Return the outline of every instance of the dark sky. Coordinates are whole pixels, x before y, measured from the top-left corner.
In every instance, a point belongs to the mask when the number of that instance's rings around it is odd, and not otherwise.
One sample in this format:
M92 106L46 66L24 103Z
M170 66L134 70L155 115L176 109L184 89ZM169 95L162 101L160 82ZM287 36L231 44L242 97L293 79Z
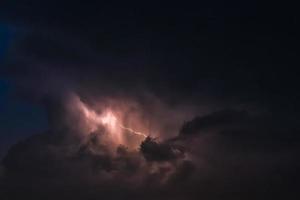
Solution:
M74 144L57 133L56 126L72 117L65 113L70 92L74 93L88 105L92 107L101 99L109 97L119 97L131 99L143 108L144 115L154 121L168 124L162 130L169 130L159 136L165 139L172 135L173 139L164 141L157 146L149 141L150 152L141 150L139 157L143 154L147 162L158 162L165 161L172 166L173 174L169 176L167 185L147 188L152 179L165 180L161 174L154 178L144 174L149 168L140 167L139 175L147 177L147 181L143 182L138 197L143 197L143 191L147 194L152 191L154 195L147 198L183 198L188 192L191 199L200 199L201 195L195 185L205 185L202 199L227 198L243 199L253 188L253 198L263 195L271 196L272 191L277 190L281 196L292 196L296 183L291 177L299 177L299 173L295 173L300 161L293 156L299 153L300 82L298 77L299 55L299 17L297 6L287 2L235 1L201 1L197 3L179 2L116 2L106 3L67 1L9 1L0 2L0 158L4 158L3 174L0 167L0 180L3 175L10 184L4 192L8 197L19 178L28 179L24 174L16 175L20 173L16 166L20 166L39 182L47 183L36 197L24 186L24 194L35 199L49 193L51 186L62 193L69 182L57 189L55 184L41 176L34 167L45 164L33 151L46 152L45 158L50 159L52 164L59 160L63 160L60 173L72 164L61 155L57 156L42 147L55 143L61 151L61 141ZM124 188L123 178L129 175L121 170L120 182L110 181L113 186L96 192L87 192L87 197L91 196L96 197L109 194L117 188L129 199L134 194L131 189ZM191 145L197 146L185 151L192 155L192 164L186 164L184 159L176 157L176 165L168 159L168 148L177 148L179 144L186 148ZM98 185L94 181L86 177L84 187L88 191ZM180 116L188 112L193 117L177 122L170 113ZM182 178L184 184L178 194L173 195L174 186ZM195 180L186 180L186 171L195 171ZM22 151L27 152L28 159L33 159L32 163L22 162ZM235 166L241 179L230 177ZM74 173L85 167L75 162ZM160 103L158 107L148 94L156 97ZM127 161L136 155L119 156ZM167 133L178 128L182 127L174 134ZM12 144L16 144L12 150L7 153ZM84 159L95 158L89 154ZM237 195L229 192L239 190ZM203 173L208 171L208 176L203 177ZM71 181L79 183L81 178ZM48 172L59 176L57 171L53 172ZM227 185L228 193L222 186ZM109 157L113 164L116 160ZM281 174L277 180L275 174ZM91 175L83 173L82 177ZM184 120L187 124L181 127ZM45 136L34 136L39 133ZM249 167L249 175L245 174ZM106 182L101 180L100 186ZM160 189L164 195L159 195ZM254 186L259 182L261 186ZM32 188L39 187L33 184ZM73 188L80 187L75 184ZM217 195L211 196L216 191Z

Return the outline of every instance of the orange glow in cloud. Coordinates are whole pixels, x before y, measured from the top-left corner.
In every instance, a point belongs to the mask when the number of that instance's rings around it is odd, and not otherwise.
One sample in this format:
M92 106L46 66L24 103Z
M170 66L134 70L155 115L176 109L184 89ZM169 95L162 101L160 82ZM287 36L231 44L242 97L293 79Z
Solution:
M99 116L98 121L98 122L106 128L111 135L113 140L117 143L121 144L122 142L123 144L122 137L122 132L119 126L119 122L120 123L117 118L113 113L112 111L108 110L103 113L103 114Z
M107 127L113 132L117 130L117 126L118 122L116 116L110 111L108 111L105 113L101 116L100 115L100 120L103 125Z
M100 127L104 127L112 141L116 144L122 144L128 146L129 144L130 143L126 142L124 138L127 138L123 135L127 133L126 132L137 136L142 139L143 139L148 136L147 135L141 132L133 130L134 129L124 126L123 124L120 111L114 111L110 108L104 109L104 111L100 114L90 108L80 100L79 100L77 104L78 107L81 113L86 124L85 131L89 133L98 131Z

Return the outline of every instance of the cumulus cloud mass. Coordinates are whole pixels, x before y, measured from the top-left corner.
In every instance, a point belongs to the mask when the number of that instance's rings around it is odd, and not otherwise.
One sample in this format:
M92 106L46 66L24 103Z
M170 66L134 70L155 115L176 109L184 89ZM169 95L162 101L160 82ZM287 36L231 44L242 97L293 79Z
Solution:
M47 123L41 131L27 133L26 125L18 127L17 120L26 123L29 119L34 127L39 125L39 117L34 116L35 111L27 105L25 109L12 106L2 115L14 117L0 125L4 127L6 122L14 124L18 137L3 155L0 166L0 200L45 199L54 200L105 199L210 200L299 199L300 160L299 81L292 68L298 61L296 50L289 45L295 44L294 28L288 27L278 18L272 20L249 2L235 3L233 7L217 3L204 3L198 6L176 5L147 5L142 3L131 5L124 3L116 5L67 3L63 1L57 4L52 1L16 4L11 1L0 7L0 26L2 22L13 39L2 63L1 76L11 84L12 97L36 106L44 112ZM9 138L11 133L3 131L3 138Z

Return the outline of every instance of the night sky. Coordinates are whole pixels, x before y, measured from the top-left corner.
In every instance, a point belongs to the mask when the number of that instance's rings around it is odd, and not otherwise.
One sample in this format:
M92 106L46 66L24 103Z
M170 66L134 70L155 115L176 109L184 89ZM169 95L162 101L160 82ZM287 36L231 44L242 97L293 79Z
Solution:
M9 1L0 2L0 199L225 199L299 199L300 110L299 47L299 16L297 6L284 2L229 1L171 2L136 2L86 3L74 1Z

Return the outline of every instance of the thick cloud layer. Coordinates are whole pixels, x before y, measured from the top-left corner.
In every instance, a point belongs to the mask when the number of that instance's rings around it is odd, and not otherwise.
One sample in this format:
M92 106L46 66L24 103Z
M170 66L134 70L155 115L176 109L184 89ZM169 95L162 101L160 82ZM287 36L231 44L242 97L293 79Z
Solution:
M299 124L299 79L293 69L298 63L298 31L286 22L297 21L292 11L278 17L269 9L257 9L253 2L234 3L232 7L220 1L195 5L170 4L150 5L139 3L140 9L126 3L115 5L98 3L84 4L49 1L28 3L11 1L0 7L0 20L12 29L14 41L6 57L4 74L13 84L18 98L40 106L46 111L49 125L47 131L17 142L7 153L0 165L0 199L8 199L186 199L297 199L299 180L300 129Z
M107 140L105 131L98 131L80 140L71 137L65 133L46 133L34 136L13 146L3 161L4 172L1 182L2 194L9 199L16 199L24 196L32 198L61 199L69 198L76 199L95 199L99 198L122 199L140 198L147 199L196 199L200 197L204 199L260 199L280 197L285 198L291 198L297 194L299 160L296 155L299 151L299 132L291 127L283 127L279 124L274 123L274 119L257 113L251 114L247 111L224 110L201 117L197 117L191 121L185 123L176 137L163 141L147 138L141 143L138 149L129 150L126 146L120 146L113 148Z

